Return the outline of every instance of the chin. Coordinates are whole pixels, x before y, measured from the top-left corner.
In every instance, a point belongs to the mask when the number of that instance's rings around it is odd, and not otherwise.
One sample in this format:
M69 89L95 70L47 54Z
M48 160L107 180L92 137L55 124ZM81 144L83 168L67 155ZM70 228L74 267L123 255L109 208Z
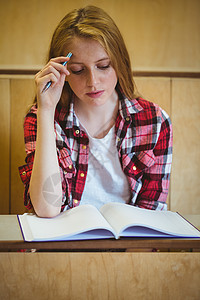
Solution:
M97 99L92 99L90 102L91 105L98 107L98 106L102 106L107 102L105 100Z

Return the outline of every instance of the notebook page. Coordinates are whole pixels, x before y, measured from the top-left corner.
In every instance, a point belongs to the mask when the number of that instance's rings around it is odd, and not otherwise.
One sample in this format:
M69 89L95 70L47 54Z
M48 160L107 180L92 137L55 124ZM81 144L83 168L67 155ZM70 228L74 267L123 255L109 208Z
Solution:
M64 212L56 217L52 218L40 218L33 214L26 214L18 216L20 221L24 236L26 241L37 240L54 240L58 240L59 237L66 236L72 236L83 232L89 230L100 228L104 228L111 231L113 230L96 208L90 205L83 205Z
M101 211L105 218L107 219L118 235L128 226L136 225L137 226L145 226L154 229L159 230L165 233L172 234L176 236L186 236L190 237L196 236L200 237L200 232L196 229L190 224L186 221L178 214L174 212L168 211L158 211L143 209L129 205L116 203L108 203L101 208Z

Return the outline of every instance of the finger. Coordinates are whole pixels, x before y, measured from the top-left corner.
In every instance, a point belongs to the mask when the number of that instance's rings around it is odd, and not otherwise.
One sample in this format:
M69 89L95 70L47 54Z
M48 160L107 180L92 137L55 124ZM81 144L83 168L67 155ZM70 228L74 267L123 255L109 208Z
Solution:
M44 74L44 70L46 70L49 66L53 66L54 68L60 72L62 72L66 74L66 75L70 75L69 71L67 69L67 65L64 66L61 64L67 61L68 62L70 58L68 57L55 57L57 58L52 58L43 69L38 72L35 76L39 76ZM46 75L46 72L45 73Z
M71 59L68 57L56 57L58 58L54 58L49 61L49 64L58 64L61 68L62 69L64 70L64 67L66 70L67 62Z
M65 73L63 74L68 75L70 74L69 71L68 71L66 66L64 66L61 64L51 61L44 69L44 72L40 75L45 74L49 72L54 72L54 68L57 72L61 73Z
M49 82L51 79L51 74L55 74L54 75L58 80L60 76L60 74L64 74L66 76L70 75L70 73L67 69L65 65L64 67L62 64L56 62L54 62L59 60L59 58L55 58L55 59L50 60L48 64L41 70L35 75L35 81L36 81L41 78L45 76L46 77L45 80L49 74ZM69 59L68 57L67 59Z
M49 61L51 61L62 64L62 63L67 62L71 59L70 58L65 56L61 56L59 57L53 58Z
M41 70L35 74L35 79L39 77L42 72L42 70Z
M54 58L49 61L50 64L55 63L57 64L58 63L60 67L57 67L61 70L59 71L63 70L64 74L66 70L68 71L66 73L66 75L70 75L70 73L67 69L67 67L67 63L70 59L70 57L65 57L64 56L60 57Z
M39 77L43 77L49 74L54 74L58 79L59 75L60 77L61 71L58 70L54 67L56 66L49 65L45 67L39 75Z
M47 84L47 82L51 81L52 83L51 82L52 88L60 79L61 75L66 76L68 75L68 71L64 73L57 70L51 65L50 65L45 68L46 69L41 70L37 76L35 76L35 80L37 85L42 85Z
M60 77L60 73L58 72L56 73L58 74L56 74L52 72L52 73L43 74L43 75L41 78L40 76L35 78L35 82L36 84L39 88L40 89L44 88L45 85L50 81L51 81L51 85L53 86L59 81Z

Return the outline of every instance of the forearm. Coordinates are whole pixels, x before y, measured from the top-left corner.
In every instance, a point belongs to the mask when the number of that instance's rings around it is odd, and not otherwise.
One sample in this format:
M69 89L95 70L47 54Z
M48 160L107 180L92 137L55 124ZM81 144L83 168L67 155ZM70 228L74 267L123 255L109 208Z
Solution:
M70 74L66 67L62 63L69 61L69 57L56 57L58 58L51 59L43 69L35 75L35 80L37 92L37 137L35 150L35 154L32 173L30 182L29 191L32 204L37 214L42 217L53 217L60 213L62 200L62 186L60 173L57 154L54 130L54 117L56 106L61 96L62 91L66 76ZM52 84L50 88L44 92L43 92L46 85L50 80Z
M58 161L56 148L56 144L54 132L54 110L38 109L37 120L37 137L35 154L33 168L30 183L30 188L29 188L31 200L36 213L42 217L52 217L59 214L61 208L62 194L62 187L60 174Z

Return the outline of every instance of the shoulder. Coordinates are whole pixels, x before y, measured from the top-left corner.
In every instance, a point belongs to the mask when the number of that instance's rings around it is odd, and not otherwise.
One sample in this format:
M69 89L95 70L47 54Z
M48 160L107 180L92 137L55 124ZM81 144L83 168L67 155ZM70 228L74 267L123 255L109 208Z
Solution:
M156 111L154 112L158 113L162 111L162 108L157 105L157 104L150 101L142 98L140 97L132 100L131 99L132 104L137 107L141 107L140 108L139 112L143 112L143 113L151 111Z
M29 109L25 116L24 122L24 126L25 128L30 125L36 124L37 120L37 104L33 104Z
M34 115L37 114L37 104L36 103L32 105L31 105L26 115L27 116L34 114Z
M166 111L162 109L159 105L148 100L144 99L140 97L141 98L137 98L130 101L134 107L137 107L137 112L134 116L132 113L133 118L135 118L139 120L144 120L154 123L152 124L158 123L162 123L166 121L169 123L170 126L171 122L169 115L166 112Z

